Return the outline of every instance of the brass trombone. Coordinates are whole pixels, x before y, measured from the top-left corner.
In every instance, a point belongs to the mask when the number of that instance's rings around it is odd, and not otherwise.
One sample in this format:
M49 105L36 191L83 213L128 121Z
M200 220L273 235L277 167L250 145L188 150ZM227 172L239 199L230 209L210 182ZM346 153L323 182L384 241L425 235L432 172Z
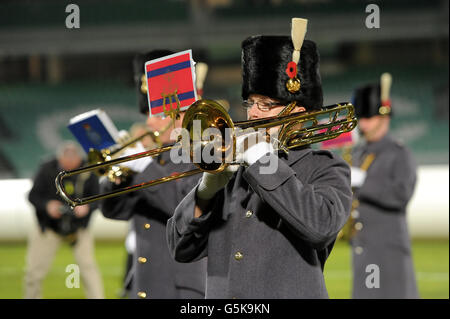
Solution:
M134 138L127 137L122 139L120 143L109 148L100 150L92 149L88 152L88 165L94 165L104 163L106 166L100 166L95 172L96 175L101 176L107 176L110 181L114 182L118 178L123 178L133 174L133 170L125 166L110 165L106 165L106 162L110 162L114 158L121 155L120 153L127 148L142 140L147 136L150 136L154 143L159 147L161 146L160 137L163 134L169 129L171 123L159 131L151 131L147 129L145 132Z
M183 148L183 143L180 139L174 144L144 152L77 169L68 172L64 171L60 172L55 181L58 194L72 207L87 204L99 200L117 196L177 179L197 174L204 171L216 173L235 163L220 162L206 163L201 160L198 164L193 161L194 151L193 145L195 120L200 121L201 132L211 127L218 128L224 137L225 129L230 129L232 134L231 145L222 144L220 151L224 160L225 154L230 148L235 146L235 130L239 128L243 130L250 128L257 129L281 126L278 137L278 148L287 152L292 148L315 143L334 138L355 128L357 123L353 105L349 103L341 103L328 106L317 112L301 112L289 114L292 109L296 106L295 102L288 105L277 116L253 120L242 121L234 123L225 109L215 101L202 99L192 104L186 112L181 127L190 132L190 157L198 168L190 171L175 174L147 182L115 190L108 193L90 196L83 198L71 198L65 191L62 184L62 180L67 177L134 160L149 156L155 156L161 153L177 148ZM322 123L319 119L322 115L328 120ZM208 141L201 141L202 148L207 145ZM228 140L225 137L222 141Z

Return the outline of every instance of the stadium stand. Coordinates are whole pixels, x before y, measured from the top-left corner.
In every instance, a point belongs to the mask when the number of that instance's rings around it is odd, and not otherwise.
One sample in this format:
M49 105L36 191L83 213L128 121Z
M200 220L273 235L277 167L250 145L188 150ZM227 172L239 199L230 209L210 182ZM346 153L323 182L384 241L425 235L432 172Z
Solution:
M22 178L30 178L37 167L39 161L51 154L54 148L60 140L72 137L66 126L72 116L97 108L103 108L110 116L119 129L128 129L131 124L142 119L135 110L135 91L126 84L100 82L81 82L56 85L36 84L0 86L0 104L2 108L3 122L14 138L2 138L0 150L5 158L4 162L13 166L15 177ZM448 118L437 112L436 108L443 108L439 90L443 86L448 88L448 79L443 71L426 67L407 68L403 67L381 66L376 67L356 67L331 75L323 74L325 104L331 104L336 102L351 101L352 89L360 83L377 80L378 75L388 69L393 75L394 79L392 91L395 107L395 116L392 121L393 134L399 138L412 149L419 165L448 164L449 148L449 125ZM226 98L234 103L230 112L234 119L239 116L239 83L230 83L226 88L221 87L222 92L228 92Z

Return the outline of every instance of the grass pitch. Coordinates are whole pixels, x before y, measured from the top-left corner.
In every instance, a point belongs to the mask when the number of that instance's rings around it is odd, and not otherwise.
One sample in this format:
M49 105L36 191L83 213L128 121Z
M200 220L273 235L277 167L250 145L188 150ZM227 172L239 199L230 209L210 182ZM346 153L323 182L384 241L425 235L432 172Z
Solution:
M449 244L448 240L413 240L412 245L412 252L416 277L420 298L425 299L449 299ZM325 266L325 279L330 298L345 299L351 298L352 275L351 268L351 252L349 243L338 241L335 246Z
M413 256L420 296L426 299L449 299L449 244L448 239L442 240L414 240L412 246ZM20 299L23 295L23 281L25 266L26 243L10 243L2 242L0 246L0 299ZM122 280L125 267L126 257L124 242L96 242L96 256L98 265L102 274L106 298L111 299L118 298L122 287ZM351 297L351 283L350 246L345 242L340 241L336 243L335 247L325 266L325 278L330 298L346 299ZM75 262L74 258L68 245L62 245L56 256L51 269L43 283L43 298L62 299L84 298L84 293L82 283L80 288L69 288L65 286L66 278L69 274L65 272L66 266Z

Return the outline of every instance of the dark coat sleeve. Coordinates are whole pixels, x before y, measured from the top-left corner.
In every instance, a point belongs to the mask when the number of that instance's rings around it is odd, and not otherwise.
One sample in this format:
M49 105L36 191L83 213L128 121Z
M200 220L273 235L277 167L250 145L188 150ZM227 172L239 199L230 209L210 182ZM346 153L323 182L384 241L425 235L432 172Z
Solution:
M104 216L108 218L123 220L127 220L131 218L133 214L139 214L160 219L165 221L172 216L175 209L178 204L186 194L187 190L191 189L198 178L195 176L172 181L149 187L123 195L104 200L101 202L101 210ZM173 165L162 166L152 161L143 172L135 175L130 182L118 186L106 181L101 184L102 192L110 191L122 187L130 185L134 185L155 180L162 177L172 175Z
M278 169L277 174L259 174L260 165L258 162L251 166L245 171L244 176L254 191L258 194L261 199L272 207L274 211L278 213L282 221L302 240L318 250L323 249L333 243L339 231L344 225L350 214L352 195L350 183L350 168L344 161L329 157L328 152L316 152L306 161L300 161L291 166L278 159ZM309 176L299 172L301 172L310 172ZM275 155L271 155L275 160L277 159Z
M112 219L121 220L129 220L133 214L134 208L138 204L139 198L137 192L134 192L106 199L105 199L100 202L100 210L104 216L104 217ZM105 178L100 184L100 192L103 194L110 192L119 188L126 187L131 184L131 181L124 182L119 185L115 185Z
M173 258L179 262L190 262L195 261L207 256L207 248L208 234L214 215L218 213L221 209L220 201L223 197L223 191L219 191L216 195L213 200L216 204L199 218L194 218L194 211L196 203L196 197L197 185L188 194L179 204L176 208L173 216L167 221L166 234L169 250Z
M141 213L148 216L151 215L161 218L164 222L173 215L174 210L186 194L187 190L189 190L195 185L194 182L199 178L194 176L195 177L188 177L170 181L146 188L140 191L140 195L146 206L152 210L147 210ZM176 165L165 165L163 166L155 163L147 173L146 175L140 175L134 180L137 184L146 182L168 176L173 175ZM178 166L176 170L180 169Z
M164 204L168 201L164 201L156 197L158 194L158 189L165 187L161 183L160 185L154 186L107 199L102 200L101 207L102 214L106 217L109 218L121 220L128 220L142 207L149 207L148 214L149 214L156 209L165 209ZM102 193L112 191L117 189L150 181L160 177L166 173L166 169L154 161L152 161L143 172L134 175L133 177L119 185L116 185L106 180L101 183L101 189Z
M387 156L394 157L392 165L387 165L382 168L388 167L390 171L380 173L379 169L373 170L369 169L364 183L357 193L359 200L368 202L387 211L403 211L411 198L413 194L416 182L416 165L410 152L406 149L402 147L395 147Z

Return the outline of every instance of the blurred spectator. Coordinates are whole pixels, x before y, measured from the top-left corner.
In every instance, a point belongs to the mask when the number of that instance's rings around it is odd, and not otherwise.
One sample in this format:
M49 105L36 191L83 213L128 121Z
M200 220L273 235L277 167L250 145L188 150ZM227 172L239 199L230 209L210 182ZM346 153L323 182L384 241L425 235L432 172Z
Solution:
M81 150L75 142L67 141L58 148L56 157L42 164L35 176L33 186L28 197L35 209L39 227L35 227L29 237L26 265L25 286L25 298L41 298L41 285L50 268L55 255L61 243L65 241L71 245L80 273L87 297L93 299L104 298L103 283L95 261L94 252L94 240L88 228L92 212L96 208L95 204L77 206L72 210L62 201L56 193L55 184L55 179L58 173L63 170L72 170L83 166L83 155ZM92 174L86 173L64 178L64 186L69 195L81 196L98 193L98 179Z

